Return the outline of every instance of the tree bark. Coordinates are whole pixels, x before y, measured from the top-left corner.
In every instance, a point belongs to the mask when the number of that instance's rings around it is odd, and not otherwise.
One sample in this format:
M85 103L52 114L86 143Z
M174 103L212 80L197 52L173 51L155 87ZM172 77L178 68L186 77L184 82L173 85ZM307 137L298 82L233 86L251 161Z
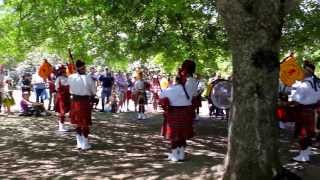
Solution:
M278 151L278 133L275 112L278 92L279 66L279 45L283 20L285 13L284 8L287 3L285 0L217 0L218 11L223 17L226 30L228 34L233 60L233 104L231 112L231 122L229 128L229 139L228 150L225 162L225 169L224 180L271 180L280 167Z

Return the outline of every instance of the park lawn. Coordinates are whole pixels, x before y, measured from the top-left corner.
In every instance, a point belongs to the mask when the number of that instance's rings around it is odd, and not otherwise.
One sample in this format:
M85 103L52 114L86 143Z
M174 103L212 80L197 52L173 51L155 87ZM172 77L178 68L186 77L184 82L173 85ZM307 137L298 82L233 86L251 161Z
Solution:
M74 132L62 133L57 132L56 116L40 117L0 116L0 160L0 178L16 178L21 179L48 178L67 179L71 178L80 179L213 179L221 177L223 160L227 149L227 125L226 121L202 118L195 126L196 136L190 141L187 150L187 158L185 162L172 163L165 159L169 146L160 135L160 130L162 119L161 114L148 114L149 120L135 120L135 113L122 113L118 114L102 113L94 113L93 125L90 140L94 148L88 151L79 151L75 148L76 142L74 136ZM289 146L291 131L281 133L281 161L290 169L296 172L306 180L313 180L320 175L320 157L312 156L312 164L299 164L289 161L297 149L296 145ZM314 149L314 153L320 153L319 149Z

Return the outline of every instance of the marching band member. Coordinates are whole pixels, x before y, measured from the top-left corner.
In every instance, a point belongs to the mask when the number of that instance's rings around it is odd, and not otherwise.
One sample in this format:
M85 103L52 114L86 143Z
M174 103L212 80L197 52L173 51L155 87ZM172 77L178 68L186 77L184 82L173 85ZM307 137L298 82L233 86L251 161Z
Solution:
M171 153L168 158L172 161L177 162L175 161L184 160L185 156L186 140L193 137L193 121L195 117L195 110L192 104L192 99L196 96L197 90L197 82L192 76L195 71L195 63L189 60L185 60L177 76L175 85L168 88L160 93L160 103L164 108L164 122L162 126L162 135L171 142Z
M67 113L70 111L70 93L66 68L64 65L59 65L57 71L57 77L55 83L56 96L55 109L59 114L59 131L64 132L68 130L64 127L65 115Z
M71 105L71 109L70 113L71 123L76 125L76 132L77 148L84 150L90 149L91 147L89 143L88 144L89 126L92 124L91 119L91 114L92 108L91 99L96 95L96 90L95 83L90 76L86 74L85 63L79 59L76 63L76 68L77 72L69 76L68 81L70 88L70 92L72 96Z
M319 82L317 82L314 76L315 66L309 62L305 60L303 68L304 76L305 78L301 81L297 81L292 87L291 95L289 95L289 101L297 102L296 108L297 110L296 115L296 119L295 132L298 133L299 138L300 150L300 154L292 159L299 162L306 162L310 160L311 139L315 134L314 129L315 131L315 110L317 106L320 99L320 95Z

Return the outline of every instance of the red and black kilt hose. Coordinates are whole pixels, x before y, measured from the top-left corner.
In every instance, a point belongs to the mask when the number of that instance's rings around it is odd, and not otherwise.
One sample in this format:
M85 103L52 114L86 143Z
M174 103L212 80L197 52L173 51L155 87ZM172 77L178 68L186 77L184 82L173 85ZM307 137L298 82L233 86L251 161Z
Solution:
M65 86L67 87L61 87L61 89L59 88L57 92L55 105L56 109L56 113L57 112L61 114L64 114L69 112L70 111L71 103L69 88L69 87Z
M192 138L194 135L193 129L194 109L192 106L184 106L176 107L170 106L166 112L164 114L164 121L162 126L161 133L166 139L175 141L180 140L184 140Z
M314 108L298 108L296 114L295 133L295 137L299 137L301 138L313 136L315 135L315 112Z
M90 126L92 123L91 115L92 105L91 101L89 96L73 96L73 98L71 102L71 106L70 115L71 123L76 125L82 128L86 128Z

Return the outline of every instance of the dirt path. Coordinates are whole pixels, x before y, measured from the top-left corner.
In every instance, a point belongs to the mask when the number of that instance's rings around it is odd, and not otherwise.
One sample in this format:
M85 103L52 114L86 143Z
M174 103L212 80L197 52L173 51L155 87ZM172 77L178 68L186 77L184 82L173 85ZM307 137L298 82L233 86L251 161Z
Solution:
M221 121L202 119L196 125L196 136L189 144L187 151L187 158L186 162L172 163L166 160L166 154L168 150L168 145L159 134L162 119L160 115L149 115L149 120L137 121L133 113L123 113L113 115L109 113L94 113L94 123L90 140L95 149L84 152L75 149L76 142L74 136L74 132L64 133L57 132L55 116L37 118L33 117L0 116L0 179L8 178L29 179L45 178L78 179L213 179L220 176L220 172L227 147L227 136L226 123ZM314 149L314 153L319 153L313 157L312 164L296 164L289 161L294 153L295 146L288 148L288 136L283 136L281 140L282 144L282 160L287 167L298 172L306 180L316 180L320 175L319 149Z

